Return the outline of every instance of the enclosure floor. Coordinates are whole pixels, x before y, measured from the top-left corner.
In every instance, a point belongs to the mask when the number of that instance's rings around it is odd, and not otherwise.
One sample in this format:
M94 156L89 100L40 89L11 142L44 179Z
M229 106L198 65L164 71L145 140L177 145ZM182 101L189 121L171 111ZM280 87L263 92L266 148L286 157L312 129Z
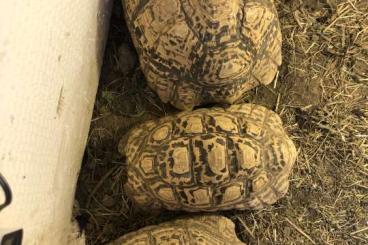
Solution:
M249 244L368 244L368 0L314 0L304 1L276 0L283 33L283 63L275 82L266 87L259 87L249 92L239 102L250 102L266 106L280 114L287 130L298 148L298 158L291 177L291 185L287 196L269 208L258 211L230 211L221 213L235 221L238 238ZM74 212L86 235L88 244L101 244L142 227L174 218L185 213L166 212L159 214L139 214L126 198L122 187L125 180L126 161L117 151L118 142L131 126L146 120L176 112L173 108L163 104L147 86L138 66L136 54L122 16L120 1L116 1L113 14L106 54L87 147L79 180Z

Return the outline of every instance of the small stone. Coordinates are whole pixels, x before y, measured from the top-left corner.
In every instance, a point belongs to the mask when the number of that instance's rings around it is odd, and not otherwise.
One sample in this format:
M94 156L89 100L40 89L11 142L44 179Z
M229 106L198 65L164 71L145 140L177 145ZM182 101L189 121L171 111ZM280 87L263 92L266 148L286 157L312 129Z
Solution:
M134 50L134 48L125 43L124 43L119 47L118 54L118 68L123 74L127 74L133 71L133 70L137 63L137 56Z
M110 196L109 195L105 195L103 198L102 203L105 207L111 207L115 205L116 204L116 200Z
M288 227L284 227L283 231L285 236L287 237L290 236L291 232L290 228Z

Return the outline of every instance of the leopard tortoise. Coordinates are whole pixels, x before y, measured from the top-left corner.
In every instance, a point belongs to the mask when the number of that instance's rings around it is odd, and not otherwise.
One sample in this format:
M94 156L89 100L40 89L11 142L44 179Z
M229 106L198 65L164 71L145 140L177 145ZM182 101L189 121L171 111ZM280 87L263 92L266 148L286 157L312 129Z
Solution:
M148 121L132 129L127 135L125 140L120 141L119 150L127 159L127 181L124 185L127 194L137 206L151 210L165 208L170 210L203 211L211 211L233 209L258 209L275 202L286 194L289 185L288 178L296 158L296 148L283 129L281 120L277 114L261 106L250 104L238 104L226 108L199 109L191 112L183 112L176 115L162 118L156 121Z
M179 109L189 110L197 105L209 103L232 103L246 91L260 84L268 84L273 80L281 62L281 46L282 40L279 22L273 0L143 0L124 0L123 4L126 22L129 29L140 59L140 65L150 87L155 90L163 102L169 102Z
M153 226L149 226L135 232L132 232L127 234L113 242L109 245L160 245L168 244L185 245L216 245L214 244L223 245L227 244L230 245L244 245L236 236L234 229L234 225L231 220L221 216L213 215L206 215L189 218L183 218Z

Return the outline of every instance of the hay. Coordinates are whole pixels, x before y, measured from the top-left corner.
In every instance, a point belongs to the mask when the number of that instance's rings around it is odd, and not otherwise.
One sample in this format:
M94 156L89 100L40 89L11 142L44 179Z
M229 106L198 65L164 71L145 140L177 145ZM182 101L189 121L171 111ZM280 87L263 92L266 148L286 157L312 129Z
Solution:
M250 244L368 244L368 2L364 0L331 0L289 1L276 1L283 32L283 64L274 83L266 87L260 87L248 93L239 101L258 103L276 111L281 115L287 130L296 144L299 152L298 160L294 167L289 194L276 204L264 210L256 211L230 211L222 213L236 222L238 237ZM102 244L130 231L176 217L184 213L143 214L136 211L124 194L122 187L125 177L125 161L117 151L118 141L131 126L141 121L166 115L176 111L169 106L162 104L154 93L148 89L137 65L137 59L126 28L121 20L121 6L116 3L100 88L95 107L94 117L79 182L75 212L87 236L88 244ZM132 60L134 65L123 64L130 69L121 69L123 60L128 58Z

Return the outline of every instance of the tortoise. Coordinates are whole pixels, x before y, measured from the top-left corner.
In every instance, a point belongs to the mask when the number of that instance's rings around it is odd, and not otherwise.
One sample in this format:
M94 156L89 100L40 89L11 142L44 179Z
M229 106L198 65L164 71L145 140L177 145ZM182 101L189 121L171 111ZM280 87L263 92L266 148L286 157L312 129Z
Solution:
M260 209L275 202L286 194L289 185L288 178L297 155L295 146L283 129L280 117L274 112L256 104L238 104L225 108L198 109L191 112L182 112L176 115L164 117L158 120L148 121L133 128L119 144L119 151L126 156L127 164L127 180L124 184L125 191L132 201L139 207L151 210L183 210L191 212L202 211L212 211L232 209Z
M162 101L183 110L190 110L195 106L210 103L232 103L242 96L244 92L251 89L260 84L266 85L273 80L282 61L281 52L282 39L278 17L272 0L208 0L204 1L194 0L123 0L125 19L140 60L140 66L148 82L149 87L156 91Z
M129 233L119 238L109 245L157 245L162 244L193 245L197 244L206 245L222 244L223 245L227 244L232 245L245 245L237 237L234 231L234 223L227 218L216 215L204 215L200 216L183 218L153 226L149 226L134 232Z

